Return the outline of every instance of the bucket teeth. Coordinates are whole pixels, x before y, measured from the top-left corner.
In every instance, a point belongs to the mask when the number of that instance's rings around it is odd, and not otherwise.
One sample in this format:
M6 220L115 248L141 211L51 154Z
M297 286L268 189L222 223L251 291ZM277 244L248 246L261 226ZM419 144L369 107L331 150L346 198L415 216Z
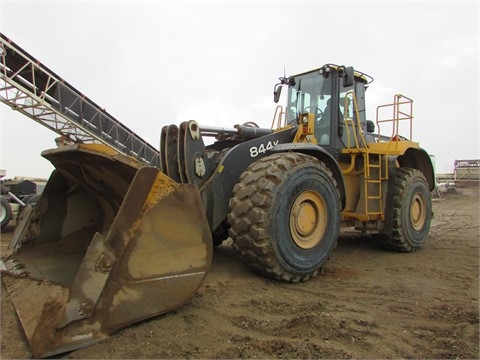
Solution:
M17 260L13 258L9 258L6 262L1 262L0 265L0 270L9 274L10 275L17 277L24 277L29 275L28 271L24 270L26 269L25 265L21 263Z

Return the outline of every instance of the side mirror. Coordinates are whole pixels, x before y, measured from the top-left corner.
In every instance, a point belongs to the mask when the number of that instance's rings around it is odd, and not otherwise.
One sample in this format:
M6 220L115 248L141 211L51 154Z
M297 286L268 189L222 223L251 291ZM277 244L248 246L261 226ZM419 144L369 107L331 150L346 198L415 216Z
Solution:
M283 84L278 84L275 86L274 93L274 102L277 103L278 103L279 100L281 95L282 85Z
M295 78L293 77L285 78L287 77L279 77L280 83L276 84L274 88L274 102L277 103L278 103L279 99L280 99L281 91L282 86L286 85L291 86L295 86L296 84Z
M367 120L366 124L367 126L367 133L373 133L375 130L375 123L371 120Z
M348 87L353 85L354 83L354 68L351 66L347 67L344 67L343 76L343 87Z

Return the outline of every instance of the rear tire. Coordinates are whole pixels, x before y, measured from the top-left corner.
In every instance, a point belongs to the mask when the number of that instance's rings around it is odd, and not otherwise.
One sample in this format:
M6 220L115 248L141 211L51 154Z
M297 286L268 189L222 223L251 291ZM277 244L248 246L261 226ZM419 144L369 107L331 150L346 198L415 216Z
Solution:
M393 214L393 225L391 235L381 234L376 234L372 235L372 241L377 245L384 248L394 250L405 252L413 252L423 247L427 239L432 217L432 209L431 194L423 173L418 170L409 168L397 168L396 173L395 180Z
M231 211L229 215L230 235L233 241L233 247L242 261L253 270L265 276L290 282L304 281L316 275L320 269L328 259L332 250L336 245L340 224L340 202L335 180L326 165L311 156L298 153L281 153L264 157L253 164L241 175L239 183L234 187L234 195L230 201Z
M2 229L10 222L12 216L12 212L10 204L5 199L1 198L0 199L0 225Z

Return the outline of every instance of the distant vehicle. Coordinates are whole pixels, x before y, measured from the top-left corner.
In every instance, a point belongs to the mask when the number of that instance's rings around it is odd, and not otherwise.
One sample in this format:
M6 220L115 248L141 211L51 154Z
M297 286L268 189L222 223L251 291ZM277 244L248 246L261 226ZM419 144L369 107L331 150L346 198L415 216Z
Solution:
M0 213L0 222L2 230L12 220L17 221L20 214L26 204L30 204L34 205L40 197L47 180L39 180L37 179L33 180L21 179L5 180L1 182ZM0 178L4 176L6 172L3 169L0 173Z

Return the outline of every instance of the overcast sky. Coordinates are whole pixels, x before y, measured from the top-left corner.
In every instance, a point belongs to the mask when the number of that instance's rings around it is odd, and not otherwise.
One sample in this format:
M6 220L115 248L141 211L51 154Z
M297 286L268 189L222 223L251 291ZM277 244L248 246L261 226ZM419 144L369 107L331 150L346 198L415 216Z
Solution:
M277 1L42 1L0 0L0 31L155 147L159 146L160 131L163 125L194 119L205 125L231 127L235 124L253 121L264 127L270 127L275 107L272 94L273 86L284 71L289 75L320 67L326 63L350 65L376 79L367 90L367 118L374 120L376 106L392 102L394 94L401 93L413 99L413 138L435 158L438 173L452 172L454 159L479 159L479 1L373 2ZM56 134L0 103L0 169L7 170L7 176L48 177L53 168L40 154L42 150L55 147Z

